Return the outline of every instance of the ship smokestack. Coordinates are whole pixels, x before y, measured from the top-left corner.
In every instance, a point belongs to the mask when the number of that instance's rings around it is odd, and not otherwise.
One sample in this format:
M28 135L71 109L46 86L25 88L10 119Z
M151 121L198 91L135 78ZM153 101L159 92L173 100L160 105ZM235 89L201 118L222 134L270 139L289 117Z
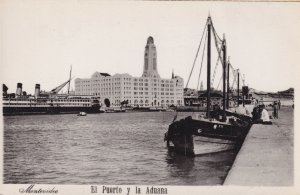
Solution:
M35 98L38 98L40 95L40 84L36 84L35 87L35 95L34 93Z
M22 94L22 83L17 83L17 89L16 94L17 96L21 96Z
M2 86L3 96L7 96L8 87L4 84Z

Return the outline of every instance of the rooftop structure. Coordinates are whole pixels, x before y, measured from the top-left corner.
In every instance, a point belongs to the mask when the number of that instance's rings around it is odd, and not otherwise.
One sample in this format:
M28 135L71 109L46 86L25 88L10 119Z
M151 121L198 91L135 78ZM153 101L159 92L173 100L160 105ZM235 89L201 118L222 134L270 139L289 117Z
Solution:
M120 106L121 102L128 101L128 106L141 107L167 107L172 105L177 106L183 105L183 79L180 77L173 74L171 79L165 79L161 78L157 69L157 55L153 37L150 36L147 40L147 43L145 47L143 73L141 77L134 77L128 74L129 73L111 75L104 73L96 72L89 78L84 79L80 78L75 79L75 95L96 95L101 97L102 102L106 102L109 101L111 106Z

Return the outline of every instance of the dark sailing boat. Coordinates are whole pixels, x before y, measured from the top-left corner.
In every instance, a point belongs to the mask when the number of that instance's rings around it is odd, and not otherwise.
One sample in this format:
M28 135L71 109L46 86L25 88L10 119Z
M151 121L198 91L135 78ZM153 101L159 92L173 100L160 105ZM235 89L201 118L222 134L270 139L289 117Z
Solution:
M212 23L211 17L209 16L206 23L207 31L207 100L206 117L200 116L199 114L194 117L190 116L175 122L177 115L176 115L173 121L169 126L168 130L165 135L165 141L167 141L167 147L178 153L182 153L187 156L194 156L198 154L217 152L234 148L242 142L246 135L251 125L251 117L232 112L226 110L226 88L225 90L226 82L226 69L227 65L226 56L226 42L224 37L222 41L222 49L217 48L220 60L222 58L223 72L223 109L214 106L214 110L211 110L211 103L210 99L211 87L210 79L211 73L211 30L216 40L217 36ZM202 147L203 150L200 149L204 142L216 145L217 147L206 148ZM202 41L203 35L202 36L200 46ZM223 52L223 57L220 56Z

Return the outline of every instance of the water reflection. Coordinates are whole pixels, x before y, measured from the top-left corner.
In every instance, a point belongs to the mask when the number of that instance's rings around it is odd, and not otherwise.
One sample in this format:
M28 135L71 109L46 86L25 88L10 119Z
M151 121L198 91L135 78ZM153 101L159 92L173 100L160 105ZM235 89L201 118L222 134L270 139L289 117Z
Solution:
M168 166L170 173L170 174L174 176L179 175L189 175L190 172L194 170L193 169L195 165L195 161L194 157L189 157L179 154L177 154L173 151L172 150L168 150L166 157L167 168Z
M167 114L163 113L95 114L80 118L75 115L9 116L4 116L4 183L8 183L71 184L119 184L128 185L132 184L149 185L215 185L223 182L219 179L226 175L227 166L231 164L232 155L220 155L192 158L168 152L163 141L163 137L170 123L173 119L173 115ZM180 116L188 115L190 113L180 113Z

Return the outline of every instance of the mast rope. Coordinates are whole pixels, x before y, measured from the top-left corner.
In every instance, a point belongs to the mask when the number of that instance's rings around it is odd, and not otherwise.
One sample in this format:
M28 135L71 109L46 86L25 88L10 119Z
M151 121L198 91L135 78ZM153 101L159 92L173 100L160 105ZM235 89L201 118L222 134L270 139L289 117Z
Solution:
M218 91L219 87L219 86L221 82L222 78L222 76L221 76L218 83L217 88Z
M212 78L211 85L212 86L213 86L216 74L218 65L220 60L221 60L220 55L219 55L215 66Z
M221 61L221 53L222 51L220 45L219 47L219 43L221 45L222 44L222 40L217 33L213 25L212 21L211 20L212 31L214 36L216 49L218 53L218 57L214 71L212 79L212 82L211 87L213 84L215 79L217 67L218 67L219 61ZM204 28L199 45L194 59L192 68L190 72L186 86L186 88L187 88L193 71L197 60L200 49L202 44L203 38L208 22L208 19L207 21ZM202 68L203 60L203 56L202 54L202 58L200 71L197 84L197 90L199 86L199 81ZM222 62L221 62L222 64L224 63ZM205 45L204 48L205 50ZM204 49L203 52L204 54Z
M233 80L231 88L233 89L233 87L237 79L237 69L234 69L234 68L230 62L229 64L230 66L232 71L231 71L233 76Z
M202 69L203 61L205 52L207 37L208 33L206 33L204 44L202 56L200 70L198 78L197 86L197 90L198 90L200 81L200 77Z
M241 77L244 87L245 85L245 74L242 74Z
M212 24L212 29L215 41L215 45L218 53L218 56L217 61L215 66L213 75L212 77L211 86L213 86L215 78L218 65L222 58L221 55L221 51L222 53L221 47L222 41L218 35L213 25ZM219 46L218 44L220 44L220 48Z
M233 67L231 63L229 63L233 73L234 73L236 69Z
M193 71L195 65L198 55L202 42L204 34L206 31L205 32L208 23L208 19L207 21L204 28L200 42L197 50L195 58L193 64L191 71L189 75L188 82L187 80L186 89L188 85Z
M217 33L215 29L212 21L211 22L213 31L215 34L216 38L218 38L218 40L221 44L222 42L222 40Z
M234 75L233 84L232 82L232 87L231 88L233 89L235 82L236 84L237 78L237 70L234 70L233 77Z

